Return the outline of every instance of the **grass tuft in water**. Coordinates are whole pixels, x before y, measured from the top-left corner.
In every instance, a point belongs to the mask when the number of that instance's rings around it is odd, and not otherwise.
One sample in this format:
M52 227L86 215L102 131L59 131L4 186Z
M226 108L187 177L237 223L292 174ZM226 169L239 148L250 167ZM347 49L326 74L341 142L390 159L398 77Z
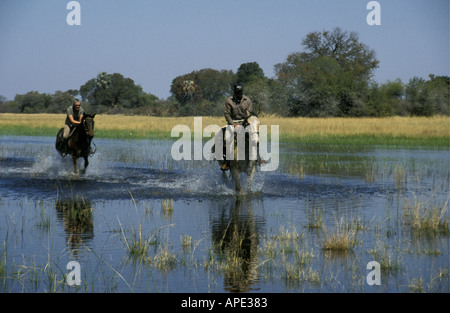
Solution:
M162 208L162 212L163 216L165 219L169 219L173 214L174 209L173 200L171 199L164 199L161 204Z
M171 270L175 268L177 263L177 259L175 255L168 250L167 247L163 247L154 257L153 259L153 263L154 267L162 272L165 272Z
M345 252L351 251L356 244L356 230L354 227L350 227L346 221L341 217L340 221L336 221L334 232L330 233L324 227L324 238L322 242L322 249L327 250Z
M149 258L149 251L150 247L156 245L156 240L154 236L156 234L151 234L148 236L143 235L142 225L139 225L138 230L132 229L131 231L131 235L127 236L125 233L121 223L119 222L121 231L127 250L128 256L134 261L139 260L145 263L151 262L151 258Z
M50 216L49 216L44 208L42 208L40 213L39 215L39 219L36 224L39 229L44 230L49 230L51 225L51 221Z
M319 284L320 280L320 276L318 271L312 269L311 267L305 268L297 264L285 263L285 271L282 277L286 285L292 287L298 287L301 283L306 282L314 283L315 284Z
M184 251L186 252L188 248L190 248L192 245L192 237L188 235L182 235L184 236L180 236L180 239L181 245Z
M424 235L431 236L442 235L449 236L449 222L447 213L448 201L442 206L434 205L428 206L416 200L412 205L407 203L404 207L404 213L403 217L405 225L409 227L417 235Z
M323 226L322 214L322 210L319 208L313 208L312 212L308 210L308 213L306 217L307 222L306 223L306 227L309 229L321 229Z
M381 270L385 272L398 272L402 268L403 260L401 257L401 254L397 253L394 249L384 242L380 240L378 240L375 248L367 251L368 254L373 255L374 259L379 260Z

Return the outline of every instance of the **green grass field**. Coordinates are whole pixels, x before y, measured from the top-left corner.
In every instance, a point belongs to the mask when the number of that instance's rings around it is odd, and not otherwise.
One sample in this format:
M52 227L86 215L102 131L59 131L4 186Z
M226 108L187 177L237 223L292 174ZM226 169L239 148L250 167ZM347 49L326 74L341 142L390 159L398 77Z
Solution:
M450 117L443 116L429 117L403 117L369 118L285 118L274 116L261 116L261 125L267 125L270 135L271 125L278 125L280 142L295 142L309 144L377 145L393 146L450 148ZM187 125L194 133L194 117L162 117L111 115L97 115L95 119L95 138L135 139L172 139L171 134L172 128L177 125ZM64 125L64 114L0 114L0 135L43 136L56 136L57 131ZM225 119L221 117L202 117L202 127L213 124L221 126L225 125Z

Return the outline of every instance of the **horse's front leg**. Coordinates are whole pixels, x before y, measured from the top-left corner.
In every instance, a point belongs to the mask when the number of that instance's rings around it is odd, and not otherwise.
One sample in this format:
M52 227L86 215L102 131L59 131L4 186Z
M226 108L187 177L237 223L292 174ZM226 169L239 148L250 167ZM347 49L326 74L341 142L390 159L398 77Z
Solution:
M231 174L236 185L236 190L237 192L241 192L242 187L241 189L240 176L240 172L237 166L231 166Z
M73 155L72 154L73 169L74 173L77 174L78 174L77 163L77 157Z
M251 190L251 187L255 172L256 168L255 165L255 161L250 161L249 166L248 170L247 168L248 184L248 189Z
M88 158L87 154L86 156L83 156L84 160L84 169L82 170L82 174L86 174L85 173L89 164Z

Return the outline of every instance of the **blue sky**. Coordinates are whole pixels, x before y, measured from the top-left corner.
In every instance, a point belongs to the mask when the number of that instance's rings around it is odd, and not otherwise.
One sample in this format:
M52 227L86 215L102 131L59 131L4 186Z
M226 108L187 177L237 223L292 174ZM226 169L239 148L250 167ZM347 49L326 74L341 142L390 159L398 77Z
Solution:
M381 65L375 72L374 79L380 83L399 78L404 82L415 76L427 78L428 74L449 75L449 0L379 0L381 7L381 26L369 26L366 22L368 0L150 0L79 0L81 8L81 26L69 26L66 21L68 0L0 0L0 94L11 100L15 95L33 91L44 93L53 93L58 90L77 89L100 72L119 73L132 79L146 91L164 99L169 96L172 79L180 75L205 68L236 70L244 62L258 62L267 77L274 77L274 65L285 61L289 54L303 50L301 42L309 32L330 30L337 26L344 30L358 32L360 41L374 49Z

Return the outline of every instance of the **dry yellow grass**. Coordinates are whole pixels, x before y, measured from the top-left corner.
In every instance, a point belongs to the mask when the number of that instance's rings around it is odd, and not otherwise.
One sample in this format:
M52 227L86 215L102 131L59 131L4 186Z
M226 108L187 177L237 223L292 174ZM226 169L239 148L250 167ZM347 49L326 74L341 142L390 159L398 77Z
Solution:
M108 115L96 115L95 120L96 124L96 128L104 130L143 131L151 131L170 132L174 126L179 124L186 125L193 129L194 121L193 117L164 117L142 116ZM22 114L2 113L0 116L0 126L19 126L37 128L45 127L46 128L60 128L64 126L65 114ZM203 127L210 124L216 124L221 125L225 123L224 118L214 117L203 117Z
M450 117L437 116L435 117L398 117L376 118L290 118L268 117L262 118L262 123L280 125L280 133L285 136L300 137L314 135L324 136L329 135L345 136L354 135L385 136L421 138L438 137L450 137Z
M267 125L270 133L270 125L279 125L280 137L287 139L299 139L311 136L321 137L332 136L382 136L416 138L450 138L450 117L443 116L429 117L397 117L375 118L285 118L274 116L261 116L261 125ZM193 132L194 128L194 117L162 117L140 116L108 115L97 115L95 119L96 123L96 129L102 131L104 135L109 131L116 133L124 132L131 136L142 136L149 133L169 134L175 125L188 125ZM63 126L65 118L64 114L6 114L0 114L0 127L53 128L59 128ZM225 119L221 117L202 117L202 128L212 124L225 125Z
M50 128L57 127L63 127L65 118L63 114L22 114L2 113L0 116L0 127L14 126L35 127L35 128L46 127Z

